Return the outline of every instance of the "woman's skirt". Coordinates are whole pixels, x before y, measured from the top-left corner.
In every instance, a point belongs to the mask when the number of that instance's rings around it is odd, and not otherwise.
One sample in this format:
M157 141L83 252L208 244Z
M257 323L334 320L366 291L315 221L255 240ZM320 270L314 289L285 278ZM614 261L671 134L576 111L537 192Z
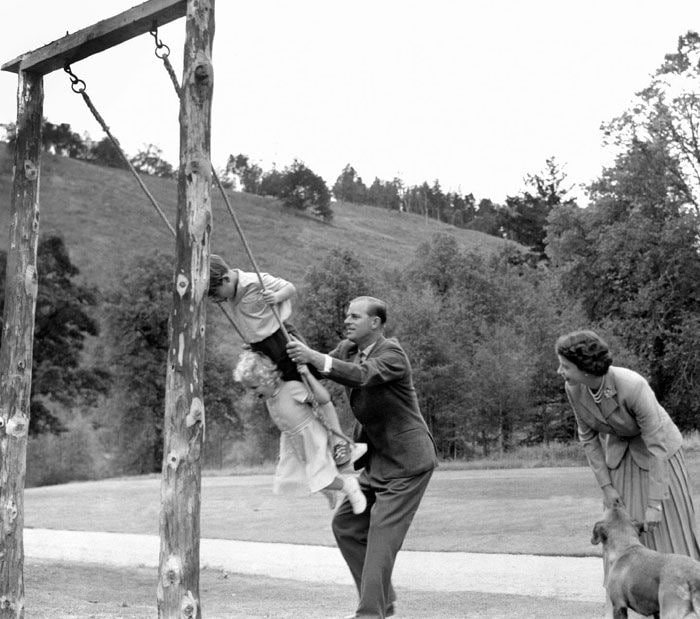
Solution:
M663 500L662 521L653 531L641 533L640 540L646 547L660 552L686 555L700 560L700 550L696 528L695 513L685 460L681 449L669 459L669 497ZM613 486L621 496L627 510L633 519L643 522L648 501L648 484L649 472L639 467L628 450L618 467L610 471Z

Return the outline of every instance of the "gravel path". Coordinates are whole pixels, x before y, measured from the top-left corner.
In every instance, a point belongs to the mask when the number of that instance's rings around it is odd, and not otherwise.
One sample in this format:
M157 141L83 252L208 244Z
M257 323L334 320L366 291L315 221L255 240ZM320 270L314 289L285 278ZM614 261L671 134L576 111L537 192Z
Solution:
M598 602L604 599L601 558L585 558L450 552L429 552L401 551L398 556L394 573L395 585L413 590L478 592L554 598L586 602ZM200 566L236 573L323 583L353 584L338 550L330 547L250 542L216 539L202 539L200 547ZM123 567L158 567L160 541L159 536L24 528L25 555L30 558L84 562Z

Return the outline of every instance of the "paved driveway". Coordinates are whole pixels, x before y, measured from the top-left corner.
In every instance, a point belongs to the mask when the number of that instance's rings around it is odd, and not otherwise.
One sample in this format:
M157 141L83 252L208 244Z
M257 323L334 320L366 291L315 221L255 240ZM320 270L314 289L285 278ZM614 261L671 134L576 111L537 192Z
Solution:
M536 596L598 603L604 599L602 560L598 558L585 558L451 552L430 552L402 551L398 556L394 573L394 583L398 587L419 591L457 591ZM221 569L227 572L323 583L353 584L338 549L332 547L210 539L201 539L200 566ZM24 533L25 556L33 558L86 562L125 567L145 566L158 567L160 541L158 536L148 535L72 531L25 528Z

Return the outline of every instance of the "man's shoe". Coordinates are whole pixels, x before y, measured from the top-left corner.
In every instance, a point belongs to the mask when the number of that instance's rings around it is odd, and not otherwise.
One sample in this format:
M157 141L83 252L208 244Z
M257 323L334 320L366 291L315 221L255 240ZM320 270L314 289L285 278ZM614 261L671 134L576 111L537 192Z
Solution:
M394 603L390 603L387 607L385 612L385 616L390 617L395 615L395 610ZM354 612L353 614L344 616L343 619L357 619L357 616Z

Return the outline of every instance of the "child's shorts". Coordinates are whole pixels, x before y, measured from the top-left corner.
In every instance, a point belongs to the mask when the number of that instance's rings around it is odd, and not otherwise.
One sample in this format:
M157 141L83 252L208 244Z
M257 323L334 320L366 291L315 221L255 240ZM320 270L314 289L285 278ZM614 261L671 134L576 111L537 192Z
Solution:
M294 380L303 382L295 364L289 357L286 350L287 339L281 328L276 331L276 332L259 342L249 344L252 350L263 353L275 363L282 374L282 381L290 381ZM285 328L290 335L302 342L306 343L304 339L292 324L284 323ZM319 374L313 366L308 366L314 376L319 377Z

